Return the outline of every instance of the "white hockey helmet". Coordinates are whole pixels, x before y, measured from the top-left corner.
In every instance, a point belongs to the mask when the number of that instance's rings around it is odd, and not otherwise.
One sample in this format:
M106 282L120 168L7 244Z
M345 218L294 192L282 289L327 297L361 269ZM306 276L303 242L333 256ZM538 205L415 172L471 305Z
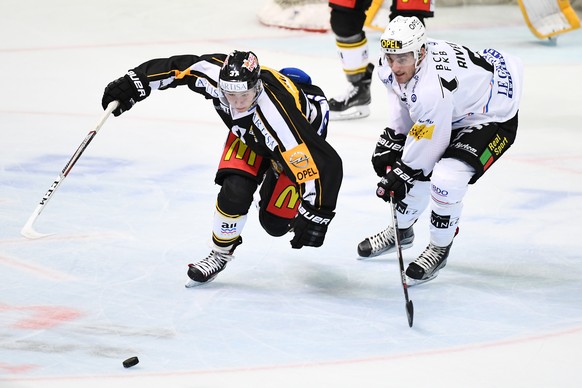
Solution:
M387 26L381 37L381 49L384 54L401 54L411 52L414 54L415 62L417 65L421 53L421 49L426 43L427 39L424 24L415 16L410 17L396 16Z

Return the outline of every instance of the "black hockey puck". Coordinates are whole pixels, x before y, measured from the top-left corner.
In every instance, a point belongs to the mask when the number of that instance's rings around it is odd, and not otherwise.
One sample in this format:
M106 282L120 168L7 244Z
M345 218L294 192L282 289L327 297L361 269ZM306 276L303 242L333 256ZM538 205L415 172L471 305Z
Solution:
M139 358L134 356L129 358L124 361L123 360L123 365L125 368L129 368L134 366L138 364L139 362Z

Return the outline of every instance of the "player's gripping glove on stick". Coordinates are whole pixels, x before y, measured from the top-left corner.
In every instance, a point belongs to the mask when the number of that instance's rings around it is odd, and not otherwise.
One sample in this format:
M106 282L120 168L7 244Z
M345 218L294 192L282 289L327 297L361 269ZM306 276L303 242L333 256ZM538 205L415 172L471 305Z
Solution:
M406 196L408 192L412 187L416 179L423 177L422 170L415 170L405 165L401 160L397 160L390 171L386 173L377 186L376 195L381 198L386 202L390 201L391 196L390 193L393 192L393 197L395 202L403 200Z
M115 116L119 116L124 112L130 110L135 103L144 99L152 92L147 80L147 77L143 74L130 70L126 75L111 82L106 86L102 100L103 109L106 109L109 103L113 101L119 101L119 107L112 112Z
M377 143L371 160L375 171L379 177L384 177L386 175L387 167L391 167L395 164L396 160L401 157L403 148L406 140L406 135L402 134L398 134L390 128L386 127L380 136Z
M317 210L308 204L301 203L299 206L297 216L292 220L291 226L295 235L291 242L292 248L299 249L305 246L320 247L323 243L328 226L335 214L331 211Z

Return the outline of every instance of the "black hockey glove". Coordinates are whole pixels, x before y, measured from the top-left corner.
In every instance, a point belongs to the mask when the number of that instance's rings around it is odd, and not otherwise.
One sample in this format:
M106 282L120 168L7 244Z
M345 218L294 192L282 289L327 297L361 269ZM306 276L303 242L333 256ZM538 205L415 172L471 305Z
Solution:
M387 202L391 200L390 192L393 192L394 201L397 202L405 198L408 192L412 187L416 179L422 177L422 170L414 170L404 164L401 160L397 160L390 171L381 179L377 186L376 195Z
M379 138L372 156L372 162L374 170L379 177L386 175L387 166L393 166L396 160L401 157L403 148L406 140L406 135L402 134L398 134L390 128L386 127Z
M336 213L329 211L317 210L308 204L301 203L299 206L298 213L291 223L295 235L291 242L292 248L299 249L305 246L320 247L323 243L329 224Z
M132 70L130 70L126 75L111 82L105 88L102 100L102 105L103 109L106 109L109 103L116 100L119 101L119 107L112 112L115 116L119 116L124 112L130 110L135 103L144 99L152 92L145 75Z

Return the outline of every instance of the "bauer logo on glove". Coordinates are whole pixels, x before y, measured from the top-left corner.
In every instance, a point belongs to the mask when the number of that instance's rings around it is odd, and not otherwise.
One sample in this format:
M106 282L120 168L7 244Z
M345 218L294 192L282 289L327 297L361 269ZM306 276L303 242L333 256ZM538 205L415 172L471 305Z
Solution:
M331 218L326 218L318 216L307 210L300 204L298 211L304 218L314 223L323 225L327 225L331 222Z
M291 242L292 248L299 249L305 246L318 247L322 245L327 232L328 226L335 214L334 212L321 209L316 209L308 203L301 203L299 206L297 215L293 220L291 225L295 235Z
M387 173L381 179L376 190L376 195L385 201L389 201L392 199L397 202L404 199L416 180L422 175L422 170L415 170L405 165L401 160L397 160L393 168ZM393 197L389 196L391 192L393 192Z
M412 185L414 184L415 180L415 179L411 177L408 173L404 172L401 168L397 167L396 168L392 170L396 176L397 176L403 181ZM415 175L418 175L418 173L416 170Z
M139 97L143 98L147 97L148 94L145 89L144 84L140 79L136 73L134 71L130 70L127 74L129 77L133 82Z
M112 112L114 116L118 116L129 110L138 102L148 97L151 92L151 88L145 75L131 69L126 75L111 82L106 86L102 99L102 105L105 110L110 102L115 101L119 101L119 107Z

